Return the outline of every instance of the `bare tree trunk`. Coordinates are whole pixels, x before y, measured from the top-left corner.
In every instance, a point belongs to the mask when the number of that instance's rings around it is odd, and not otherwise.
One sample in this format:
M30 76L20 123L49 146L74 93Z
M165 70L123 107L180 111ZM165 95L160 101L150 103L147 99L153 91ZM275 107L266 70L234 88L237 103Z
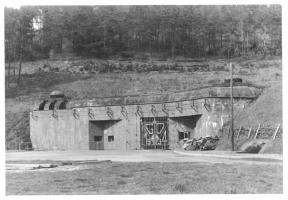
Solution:
M127 48L130 49L130 41L128 37L127 40Z
M171 36L171 56L173 61L174 59L175 45L175 37L174 33L175 34L173 29Z
M59 40L59 53L62 54L63 38L62 35ZM32 42L31 43L32 45Z
M11 62L11 56L9 52L8 53L8 71L7 82L7 86L9 89L10 76ZM10 46L9 49L10 51Z
M21 76L22 64L23 50L23 36L21 32L21 38L20 42L21 40L20 47L20 54L19 63L18 78L17 83L18 81L18 86L20 84Z
M13 52L13 70L14 78L16 75L16 65L15 67L16 63L16 45L14 45Z
M206 56L206 52L205 45L206 45L205 41L205 37L203 36L202 40L203 44L203 50L202 48L205 59L207 55Z
M174 47L175 49L174 44L174 40L172 37L171 46L171 56L174 61L174 52L175 51Z
M208 52L210 52L211 48L211 41L210 32L208 32L208 39L207 37L208 43Z
M247 31L247 34L246 43L247 41L246 46L246 54L248 52L249 44L249 36Z
M160 51L160 44L161 46L160 35L161 31L160 27L158 27L158 31L156 39L157 41L157 52L159 55Z
M223 43L223 37L221 32L221 36L220 43L221 49L222 51Z
M21 49L20 56L19 64L18 77L18 85L19 85L21 78L22 62L22 51Z
M149 46L150 56L150 60L152 60L152 40L151 42L152 38L150 38Z
M200 45L198 39L197 41L197 48L198 56L200 59L201 54L200 56Z
M213 56L216 56L216 33L214 30L213 35Z
M106 45L106 26L104 21L103 32L103 47L105 51Z

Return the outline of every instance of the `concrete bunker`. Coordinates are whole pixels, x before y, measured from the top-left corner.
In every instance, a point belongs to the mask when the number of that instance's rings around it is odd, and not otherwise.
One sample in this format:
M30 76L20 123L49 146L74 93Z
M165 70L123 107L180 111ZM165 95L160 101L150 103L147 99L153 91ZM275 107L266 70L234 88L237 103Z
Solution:
M174 99L165 102L161 101L152 103L142 98L138 103L131 97L123 98L123 102L117 101L117 105L107 105L107 100L100 104L95 100L72 100L59 91L50 93L50 99L46 99L39 103L36 108L30 114L30 136L33 148L47 150L110 150L165 149L173 149L181 146L181 141L195 137L197 138L202 137L219 135L223 126L230 118L230 103L229 87L217 87L213 88L206 88L188 93L183 93L181 100ZM242 110L246 105L258 96L260 90L256 88L245 86L237 86L234 90L234 110ZM129 104L130 99L133 103Z

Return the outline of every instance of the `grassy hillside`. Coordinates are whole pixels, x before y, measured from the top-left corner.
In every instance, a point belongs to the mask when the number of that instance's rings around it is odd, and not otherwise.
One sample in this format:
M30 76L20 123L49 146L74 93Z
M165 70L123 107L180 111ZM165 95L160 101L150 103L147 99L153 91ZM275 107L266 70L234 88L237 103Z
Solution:
M278 124L278 123L282 124L282 87L281 82L277 82L264 90L261 96L256 100L248 107L241 113L240 113L235 122L244 126L248 127L252 126L257 127L259 123L264 124L267 126L272 125Z
M43 99L48 98L49 93L54 90L60 90L73 99L86 99L124 95L148 94L152 95L169 92L171 96L176 91L180 91L212 86L223 83L224 79L229 78L229 67L225 65L225 61L220 59L210 60L179 60L174 62L168 61L143 62L111 60L107 61L99 60L68 59L66 60L49 60L24 63L23 68L24 74L20 85L16 85L16 78L10 78L10 88L6 87L6 113L6 141L11 144L20 140L27 141L29 131L25 125L25 116L23 112L31 109L40 103ZM252 60L240 59L236 59L232 60L235 66L235 76L243 79L244 83L261 86L265 88L262 96L246 110L239 117L237 123L245 125L251 122L265 121L273 124L281 122L282 118L282 104L280 103L282 95L282 89L281 85L282 77L282 65L281 58L276 58L262 59L261 58ZM247 116L251 116L250 113L255 113L257 118L248 120ZM104 66L109 66L110 72L101 71ZM271 109L264 109L270 105ZM141 71L138 70L140 65Z

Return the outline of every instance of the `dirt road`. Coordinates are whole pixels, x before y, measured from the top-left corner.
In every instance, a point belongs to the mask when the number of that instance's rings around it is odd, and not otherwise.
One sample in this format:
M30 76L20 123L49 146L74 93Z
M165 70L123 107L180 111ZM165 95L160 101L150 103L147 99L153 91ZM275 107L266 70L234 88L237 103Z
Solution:
M20 161L25 162L41 160L42 161L46 160L49 161L74 161L109 160L119 162L184 162L219 163L231 164L235 163L256 164L282 164L282 156L273 154L260 155L250 154L239 154L228 152L201 152L161 151L116 151L104 151L41 151L19 152L6 152L6 163Z

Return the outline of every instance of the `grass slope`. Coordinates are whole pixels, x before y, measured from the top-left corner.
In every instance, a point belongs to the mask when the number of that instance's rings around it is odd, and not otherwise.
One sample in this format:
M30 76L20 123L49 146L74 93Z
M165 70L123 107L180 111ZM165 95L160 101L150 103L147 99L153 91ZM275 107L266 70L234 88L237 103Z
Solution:
M269 87L265 88L263 92L259 98L257 99L251 104L241 113L239 115L236 119L235 122L240 125L247 127L257 127L259 123L264 124L267 126L270 125L282 124L282 84L278 82L274 84Z
M276 138L271 145L267 146L267 147L263 153L276 153L283 154L282 131L283 133L281 126L283 125L282 118L282 87L281 82L276 82L276 83L264 89L261 95L253 102L240 113L235 119L234 123L236 127L240 127L248 129L251 127L255 132L259 124L261 124L261 127L272 128L275 130L279 123L281 125L278 134ZM224 137L217 146L217 150L224 150L231 149L231 145L230 138ZM251 139L247 139L246 136L239 137L239 139L235 139L235 149L238 150L240 149L241 145L252 140L254 135L252 135Z

